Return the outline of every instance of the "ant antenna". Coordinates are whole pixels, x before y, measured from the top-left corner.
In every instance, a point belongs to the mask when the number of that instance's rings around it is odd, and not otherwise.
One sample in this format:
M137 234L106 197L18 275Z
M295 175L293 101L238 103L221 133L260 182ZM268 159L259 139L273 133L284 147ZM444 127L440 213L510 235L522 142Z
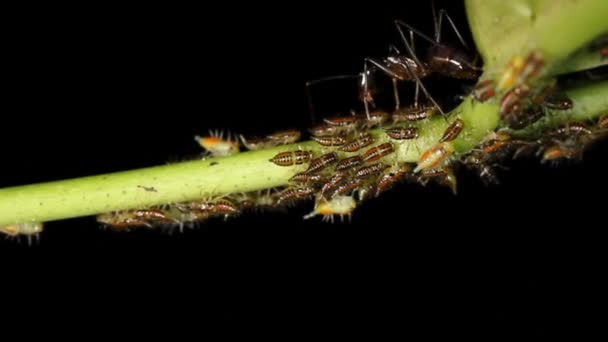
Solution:
M361 75L338 75L334 76L330 76L309 81L307 81L305 85L307 100L311 117L312 123L314 125L316 120L315 115L314 105L313 103L311 91L311 86L322 83L335 80L340 80L357 78Z

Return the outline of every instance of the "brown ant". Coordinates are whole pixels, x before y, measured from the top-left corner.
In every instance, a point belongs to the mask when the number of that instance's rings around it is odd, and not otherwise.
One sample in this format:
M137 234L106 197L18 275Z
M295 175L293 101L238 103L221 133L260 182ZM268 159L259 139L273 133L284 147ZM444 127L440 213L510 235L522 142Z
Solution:
M434 73L440 74L448 77L462 79L474 79L478 77L481 71L464 52L441 43L441 32L443 24L443 18L445 17L456 34L462 45L467 48L465 41L452 20L445 10L440 10L438 20L435 11L434 2L432 8L433 14L435 37L432 39L412 26L400 20L393 21L410 56L402 55L396 47L391 46L391 54L387 57L381 59L365 58L361 85L363 94L370 95L363 98L367 99L371 96L369 76L372 71L379 69L389 76L394 82L396 109L400 108L399 98L396 85L397 81L416 81L415 108L418 103L418 89L420 88L434 105L443 113L441 109L433 99L420 80ZM424 63L417 57L414 51L414 33L431 44ZM370 112L368 102L364 101L366 113ZM404 32L404 27L408 31L410 38L409 43Z

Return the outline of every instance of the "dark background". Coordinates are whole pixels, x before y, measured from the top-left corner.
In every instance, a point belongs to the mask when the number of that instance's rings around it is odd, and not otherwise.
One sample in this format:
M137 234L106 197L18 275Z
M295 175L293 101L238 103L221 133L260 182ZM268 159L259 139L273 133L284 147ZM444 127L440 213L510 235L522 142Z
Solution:
M441 187L402 186L357 210L351 223L324 224L317 220L301 220L313 205L302 205L286 213L248 214L227 222L213 221L179 235L144 230L127 234L101 230L91 217L48 223L39 243L33 245L0 239L0 253L6 265L2 288L16 294L21 308L35 307L46 318L62 307L83 327L96 327L89 314L108 311L113 325L137 320L190 330L211 322L239 328L251 321L260 329L297 325L301 331L319 324L341 328L353 322L361 329L377 322L387 327L398 325L402 335L535 336L572 331L580 335L594 327L597 317L588 313L597 304L605 258L604 235L608 168L603 162L608 146L604 142L586 153L583 163L562 163L558 167L525 161L510 164L499 186L486 187L470 174L462 172L457 197ZM432 32L430 2L375 3L331 7L315 4L214 4L215 8L94 6L79 8L21 8L11 12L14 19L5 44L2 145L1 187L110 172L162 164L200 153L192 137L218 127L251 134L311 125L304 88L306 80L361 71L363 57L386 55L388 44L399 42L391 20L398 18ZM347 81L314 88L319 113L346 111L359 104L352 98L353 85ZM430 79L430 86L438 96L466 94L459 82ZM460 2L442 1L437 5L447 9L466 34L465 12Z

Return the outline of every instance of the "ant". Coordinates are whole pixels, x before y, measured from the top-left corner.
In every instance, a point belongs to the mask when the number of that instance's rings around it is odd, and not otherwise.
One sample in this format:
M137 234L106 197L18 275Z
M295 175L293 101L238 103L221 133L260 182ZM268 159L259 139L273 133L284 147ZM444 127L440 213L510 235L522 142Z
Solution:
M372 93L370 89L370 73L378 69L382 71L392 79L395 92L395 102L397 111L400 106L399 98L396 85L398 81L416 81L416 89L414 107L418 107L418 92L420 88L439 111L444 114L422 83L421 79L435 73L452 78L463 79L476 79L482 70L474 64L476 59L472 61L468 55L457 49L441 43L441 36L444 17L449 23L462 45L468 50L467 45L452 19L444 9L440 10L437 18L434 2L432 2L432 9L435 35L432 39L412 26L400 20L395 20L394 23L407 50L409 56L400 53L395 46L390 46L391 54L387 57L381 59L365 58L361 84L363 99L370 100ZM414 47L414 33L431 44L429 48L424 62L417 58ZM364 101L366 113L369 113L369 102L373 105L373 101ZM408 31L410 38L409 43L404 30Z

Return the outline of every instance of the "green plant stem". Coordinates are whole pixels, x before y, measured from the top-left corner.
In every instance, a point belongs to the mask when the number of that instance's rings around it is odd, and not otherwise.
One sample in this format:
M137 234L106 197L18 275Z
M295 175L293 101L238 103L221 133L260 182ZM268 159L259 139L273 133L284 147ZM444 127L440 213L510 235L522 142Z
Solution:
M47 221L98 214L98 213L206 198L213 198L226 194L252 191L286 185L290 177L304 170L305 166L289 167L278 166L268 161L279 152L298 149L314 150L317 155L324 152L317 143L309 141L260 151L245 152L227 157L193 161L116 173L68 180L0 189L0 224L35 221ZM467 99L453 111L449 122L458 114L465 123L465 129L453 143L458 154L466 152L476 145L498 125L497 105L477 102ZM556 112L550 124L573 119L590 119L608 112L608 80L581 87L568 93L574 102L574 108L563 115ZM420 126L420 139L397 143L393 161L404 162L415 162L422 152L434 146L449 123L442 117L435 117ZM372 134L381 142L388 141L388 137L380 130L372 130Z
M305 166L291 167L280 167L268 161L279 152L298 149L313 150L317 156L324 152L320 146L312 141L259 151L241 153L227 157L202 160L83 178L0 189L0 225L33 221L47 221L98 214L115 210L122 210L204 198L213 198L226 194L252 191L287 185L290 177L304 170ZM469 21L477 46L484 60L484 79L496 79L503 70L506 63L515 56L523 57L532 49L540 49L544 54L548 65L541 77L550 77L564 71L563 63L572 63L580 69L582 64L576 61L575 52L601 33L608 32L608 3L604 0L467 0L466 4ZM449 123L458 116L465 122L465 128L453 144L457 155L465 153L475 146L490 132L496 129L499 123L498 102L495 98L483 103L475 102L468 98L445 119L439 116L419 123L420 137L414 141L396 142L396 152L389 159L395 162L416 162L422 153L435 145ZM551 121L542 121L529 129L531 135L546 126L581 118L592 119L608 112L608 87L606 81L581 87L568 93L575 105L571 111L550 115ZM389 138L380 130L371 131L378 143L386 142ZM529 134L522 130L517 134Z

